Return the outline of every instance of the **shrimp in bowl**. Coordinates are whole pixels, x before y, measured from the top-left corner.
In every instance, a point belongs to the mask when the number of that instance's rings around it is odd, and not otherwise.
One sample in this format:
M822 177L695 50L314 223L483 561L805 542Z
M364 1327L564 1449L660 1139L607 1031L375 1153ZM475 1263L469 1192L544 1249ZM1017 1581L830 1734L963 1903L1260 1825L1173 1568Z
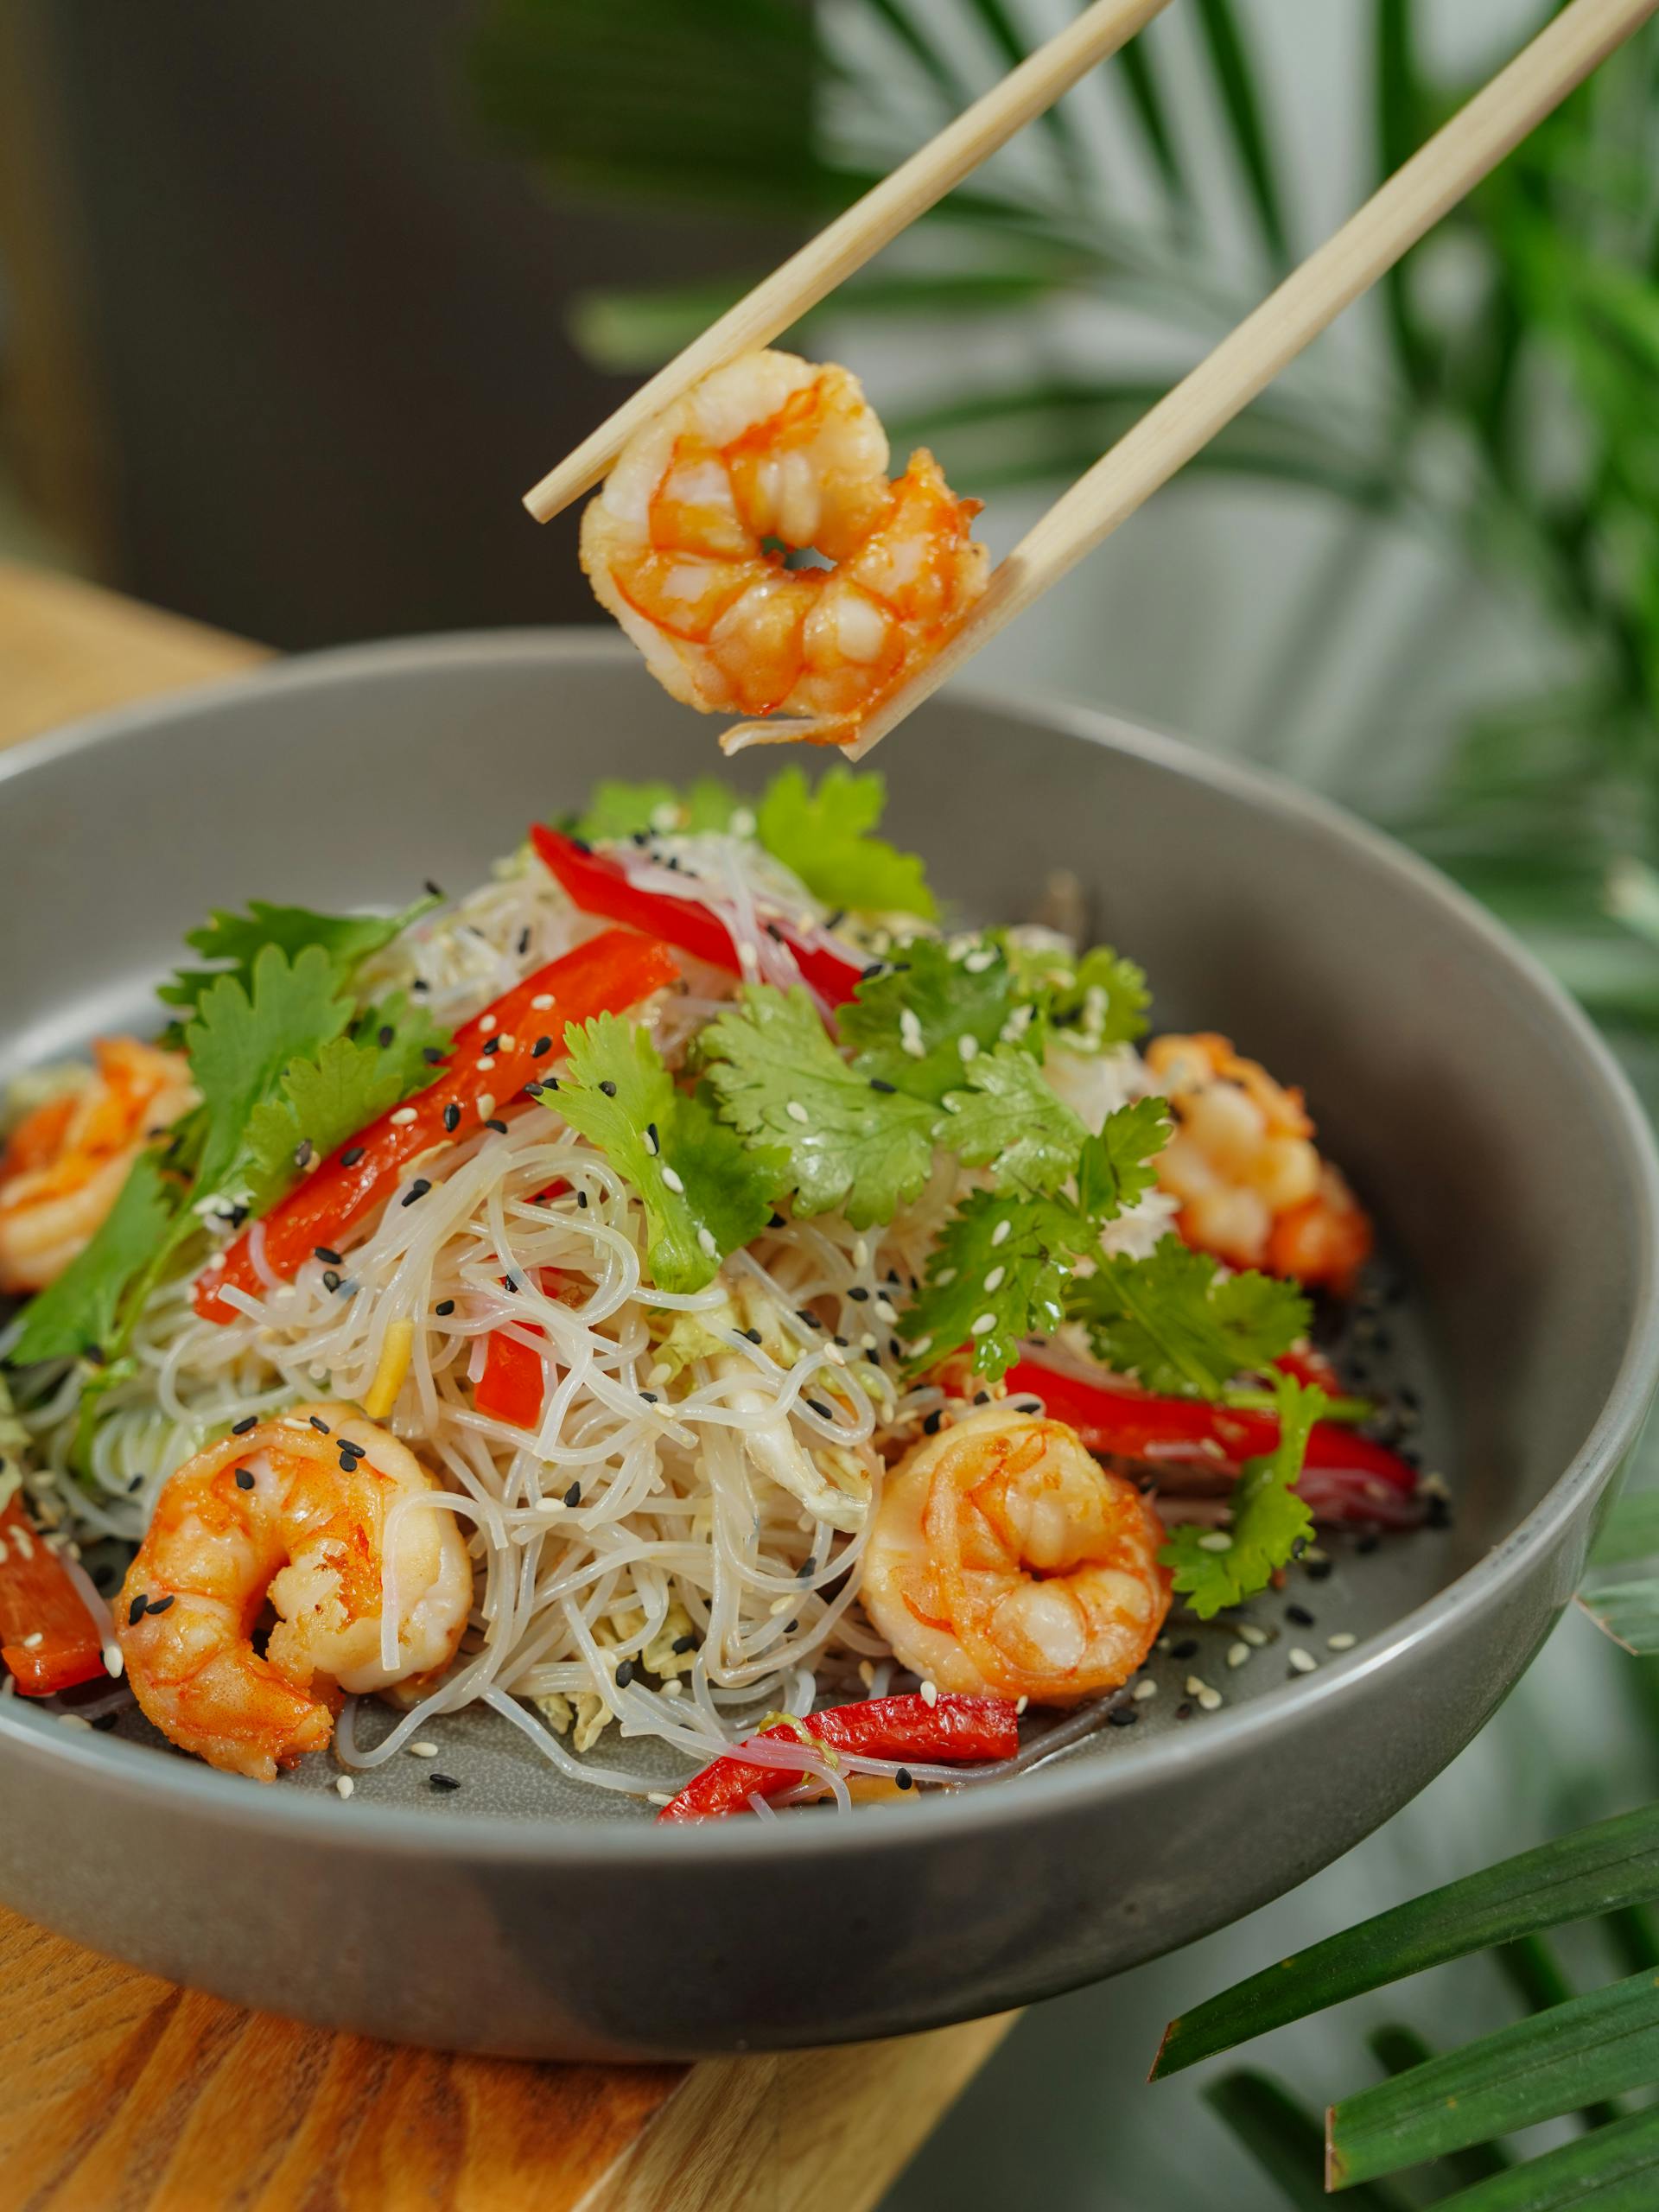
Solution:
M1170 1606L1171 1576L1157 1558L1166 1531L1133 1483L1101 1467L1069 1427L1001 1405L989 1409L917 1446L893 1472L880 1503L866 1555L862 1595L868 1617L903 1664L944 1690L1065 1707L1122 1687L1147 1658Z
M645 654L652 671L674 696L703 711L779 717L727 732L724 745L802 738L817 744L845 744L879 703L938 652L986 589L989 556L969 533L979 502L954 496L931 454L918 448L901 477L889 481L887 436L852 374L769 349L743 356L705 378L630 441L582 520L581 559L596 594ZM789 568L789 553L815 553L826 565Z
M118 1601L118 1636L132 1689L144 1713L173 1743L219 1768L264 1781L330 1741L340 1695L417 1687L449 1665L467 1624L474 1585L466 1545L451 1515L424 1502L437 1484L406 1446L342 1404L305 1406L207 1448L168 1479ZM262 1656L251 1632L268 1602L276 1614Z

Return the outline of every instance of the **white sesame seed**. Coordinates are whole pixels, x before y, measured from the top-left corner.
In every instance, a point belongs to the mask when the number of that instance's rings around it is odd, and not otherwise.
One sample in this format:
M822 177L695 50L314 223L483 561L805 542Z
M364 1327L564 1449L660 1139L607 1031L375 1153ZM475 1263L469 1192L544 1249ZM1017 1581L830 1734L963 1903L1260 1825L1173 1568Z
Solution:
M900 1048L908 1055L919 1058L925 1058L926 1050L919 1020L913 1009L905 1008L899 1015Z
M847 1363L844 1353L839 1344L829 1344L823 1347L825 1359L830 1363L838 1367L844 1368Z
M1230 1669L1236 1669L1246 1663L1251 1655L1250 1646L1242 1641L1237 1641L1230 1645L1226 1654L1226 1663Z
M89 1719L79 1714L73 1713L61 1713L56 1716L63 1726L90 1731L92 1725Z
M1226 1531L1216 1530L1208 1532L1198 1539L1198 1548L1208 1552L1220 1554L1230 1551L1233 1545L1233 1537Z
M773 1601L769 1608L770 1614L776 1618L791 1611L798 1602L797 1598L791 1595L785 1595Z
M708 1257L718 1257L718 1248L715 1239L706 1226L700 1226L697 1231L697 1242L700 1249Z
M30 1651L38 1648L44 1643L44 1632L37 1630L27 1635L22 1640L22 1648Z
M125 1662L119 1645L112 1642L102 1647L101 1655L106 1673L113 1677L120 1677L124 1671Z
M757 819L753 810L747 808L741 808L734 810L730 818L728 830L732 836L741 838L753 838L756 833Z
M641 1135L647 1153L652 1156L658 1156L660 1150L659 1143L653 1128L648 1126Z
M505 1052L511 1052L516 1049L517 1042L516 1037L509 1033L504 1033L500 1039L501 1049Z
M493 1057L480 1057L474 1063L475 1071L485 1074L492 1073L494 1063ZM410 1118L413 1120L414 1116L411 1109Z
M392 1124L397 1126L406 1126L414 1122L417 1117L416 1109L412 1107L404 1107L394 1112L391 1117Z
M1270 1640L1265 1631L1252 1624L1241 1624L1238 1630L1239 1637L1248 1644L1256 1649L1264 1648Z
M986 948L980 950L970 953L963 963L966 971L976 975L985 972L995 961L997 955L995 948Z
M938 1271L932 1278L935 1287L942 1288L957 1281L957 1271L954 1267Z
M480 1033L487 1036L494 1033L498 1027L498 1017L493 1014L486 1014L480 1018L479 1024Z
M930 1708L937 1707L939 1694L937 1685L931 1680L923 1680L919 1686L919 1694L925 1704Z
M533 997L531 1004L533 1010L544 1011L551 1009L556 1002L555 995L549 993L542 993Z
M911 1346L912 1357L922 1357L931 1350L933 1340L931 1335L913 1341Z
M678 1698L683 1693L683 1685L678 1678L671 1678L663 1685L664 1694L671 1698Z
M801 1101L791 1100L786 1103L785 1110L790 1119L802 1125L809 1125L810 1118L809 1112Z
M739 942L737 948L740 967L745 973L754 973L759 971L760 963L757 949L747 939Z
M1022 1694L1016 1701L1015 1706L1016 1715L1023 1714L1027 1708L1029 1700L1027 1694Z
M560 1497L542 1497L536 1501L536 1510L543 1515L555 1515L565 1510L563 1498Z
M664 1185L674 1193L683 1195L685 1187L682 1178L672 1166L664 1166L661 1172Z
M861 1270L868 1263L869 1256L869 1249L867 1240L861 1236L855 1240L851 1251L851 1264L855 1270Z
M341 1775L335 1780L334 1788L337 1795L343 1800L350 1798L354 1794L355 1783L352 1777L348 1775Z
M888 1325L895 1324L898 1317L896 1310L886 1298L879 1296L873 1300L873 1311L877 1319Z
M409 1755L422 1759L434 1758L438 1755L439 1748L438 1745L428 1739L419 1739L411 1742L405 1747Z
M1012 1228L1012 1221L1008 1218L1005 1218L997 1224L993 1232L990 1242L993 1248L1000 1247L1010 1235Z
M1288 1662L1294 1671L1304 1674L1316 1670L1318 1661L1302 1647L1292 1647L1287 1653Z
M1001 1286L1005 1277L1006 1268L1001 1264L990 1270L984 1278L983 1287L988 1294L994 1294Z
M976 1317L971 1324L969 1332L971 1336L979 1337L988 1333L996 1327L996 1316L991 1313L985 1313Z
M476 1109L479 1120L482 1122L487 1121L494 1113L496 1102L493 1095L486 1092L481 1094L476 1103Z
M1333 1651L1344 1651L1353 1648L1357 1642L1357 1636L1351 1632L1344 1631L1331 1635L1326 1640L1328 1649Z
M866 1332L861 1335L858 1340L861 1349L872 1351L879 1349L880 1339L874 1332Z
M861 1680L868 1688L873 1687L874 1677L874 1670L872 1663L868 1659L860 1661L857 1671Z
M1197 1692L1197 1701L1202 1710L1212 1712L1219 1708L1224 1701L1221 1693L1213 1688L1206 1687Z
M977 1039L970 1033L963 1033L957 1039L957 1047L959 1055L964 1065L970 1064L976 1058L979 1049Z
M1133 1700L1137 1702L1147 1702L1157 1695L1159 1685L1154 1679L1148 1677L1138 1681L1132 1693Z

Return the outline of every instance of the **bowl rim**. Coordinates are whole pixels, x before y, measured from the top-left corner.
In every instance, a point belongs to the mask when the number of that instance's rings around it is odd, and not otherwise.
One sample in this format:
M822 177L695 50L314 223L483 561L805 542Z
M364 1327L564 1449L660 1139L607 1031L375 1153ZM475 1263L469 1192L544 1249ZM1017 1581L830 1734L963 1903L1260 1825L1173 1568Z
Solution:
M215 1825L355 1853L579 1869L585 1865L686 1868L859 1854L898 1855L957 1833L986 1836L1036 1817L1108 1813L1115 1802L1189 1777L1210 1764L1250 1756L1265 1733L1357 1700L1363 1683L1414 1652L1422 1661L1478 1615L1496 1613L1586 1502L1593 1503L1637 1438L1659 1380L1659 1148L1629 1081L1585 1014L1529 951L1471 898L1425 861L1334 804L1258 766L1211 754L1180 739L1077 702L1018 696L995 687L953 683L949 697L1127 754L1311 829L1382 870L1459 926L1578 1058L1620 1147L1640 1252L1638 1283L1620 1365L1600 1411L1561 1473L1512 1530L1447 1585L1338 1661L1206 1718L1205 1725L1109 1761L1069 1761L984 1789L914 1804L902 1821L696 1823L664 1841L654 1822L474 1814L446 1804L442 1815L357 1799L349 1815L330 1792L259 1789L189 1760L159 1758L151 1748L71 1729L14 1696L0 1700L0 1746L130 1804L168 1808ZM644 669L629 641L601 629L511 627L351 644L281 659L182 691L168 691L26 739L0 753L0 785L163 724L212 714L254 693L289 693L505 659L531 668L586 661Z

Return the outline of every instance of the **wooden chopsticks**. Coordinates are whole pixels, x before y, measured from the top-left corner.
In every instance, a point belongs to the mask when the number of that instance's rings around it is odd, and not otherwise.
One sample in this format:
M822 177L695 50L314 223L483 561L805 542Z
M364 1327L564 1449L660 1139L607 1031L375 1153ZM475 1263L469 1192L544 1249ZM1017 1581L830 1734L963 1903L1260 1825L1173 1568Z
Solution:
M1572 0L1541 32L1048 510L998 566L983 596L942 652L875 709L855 741L840 748L850 760L862 758L970 656L1102 542L1250 403L1293 359L1393 264L1659 7L1659 0ZM728 752L764 739L764 722L728 728L721 742Z
M860 760L978 649L1096 547L1249 404L1284 367L1431 228L1619 44L1659 10L1659 0L1571 0L1531 42L1052 506L994 572L986 593L944 648L876 709L843 753ZM525 497L531 513L545 521L603 476L632 434L714 368L773 339L1160 10L1168 0L1099 0L737 304L635 394ZM726 730L721 742L727 753L797 734L778 724L751 721Z
M1112 54L1167 4L1169 0L1094 0L1094 3L779 267L652 378L525 495L524 505L543 523L603 478L630 437L708 373L750 350L766 346L997 150L1027 122L1046 111L1096 63Z

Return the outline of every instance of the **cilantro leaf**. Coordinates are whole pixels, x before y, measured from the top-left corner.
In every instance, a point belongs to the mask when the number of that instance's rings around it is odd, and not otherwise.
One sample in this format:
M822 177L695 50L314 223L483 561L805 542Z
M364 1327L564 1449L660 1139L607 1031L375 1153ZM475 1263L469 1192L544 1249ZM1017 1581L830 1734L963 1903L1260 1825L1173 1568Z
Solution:
M1065 1292L1072 1262L1091 1232L1073 1208L1054 1199L978 1190L969 1194L945 1224L928 1264L925 1283L903 1319L912 1365L925 1367L969 1343L975 1374L999 1376L1018 1357L1021 1338L1032 1333L1051 1333L1064 1319Z
M728 831L742 804L738 796L714 778L705 776L683 793L663 780L632 785L619 780L602 780L594 788L587 810L572 823L573 834L591 843L620 842L646 832L691 834Z
M738 1005L718 1016L700 1039L700 1060L725 1118L748 1141L771 1147L780 1168L774 1191L794 1187L796 1212L805 1216L841 1210L855 1228L883 1223L920 1193L931 1168L936 1112L931 1105L895 1090L876 1090L858 1066L849 1067L830 1042L810 997L798 985L787 993L753 984L741 990Z
M1096 1357L1115 1372L1133 1377L1154 1392L1215 1398L1239 1374L1263 1371L1307 1329L1310 1313L1307 1300L1294 1285L1252 1271L1224 1275L1213 1260L1169 1236L1145 1259L1103 1255L1092 1276L1076 1283L1067 1310L1087 1325Z
M639 1194L648 1218L648 1265L656 1287L677 1294L701 1289L712 1281L723 1257L750 1242L767 1224L772 1194L783 1181L784 1164L777 1155L745 1143L717 1121L706 1099L678 1090L645 1030L608 1014L565 1030L570 1069L561 1077L557 1107L566 1122L597 1145Z
M245 916L216 909L204 925L186 933L185 942L207 960L229 964L210 969L181 969L157 991L164 1004L196 1010L205 992L220 976L229 976L250 989L254 965L261 950L269 944L294 957L312 945L322 949L344 979L365 958L383 949L409 925L439 902L428 895L393 917L330 915L251 899Z
M788 767L773 779L756 810L758 836L767 850L787 866L815 896L830 906L877 912L897 912L931 920L938 912L919 859L872 835L887 803L885 778L877 772L857 773L836 766L811 787L800 767Z
M1077 958L1049 948L1030 949L1015 940L1007 946L1018 1001L1033 1007L1040 1027L1065 1049L1092 1055L1139 1038L1147 1029L1146 1012L1151 1001L1143 970L1105 945L1092 948Z
M434 1078L435 1071L424 1054L445 1047L448 1040L424 1008L397 993L361 1017L350 1034L330 1038L314 1058L290 1062L276 1094L263 1099L249 1116L246 1141L250 1179L248 1201L255 1213L264 1212L296 1178L296 1153L306 1140L321 1157Z
M194 1164L198 1200L221 1199L227 1204L251 1203L259 1162L250 1148L250 1123L257 1108L277 1093L291 1063L317 1059L325 1046L345 1033L355 1012L338 967L324 947L313 944L291 958L275 944L267 944L254 957L249 986L228 973L217 977L204 992L184 1039L202 1103L191 1122L200 1143Z
M23 1315L21 1332L6 1358L16 1365L79 1356L110 1344L114 1337L118 1310L127 1289L169 1242L181 1210L181 1189L163 1174L160 1150L150 1148L137 1155L111 1210L89 1243L54 1281L30 1301Z
M969 1035L980 1051L995 1046L1014 1005L1009 967L1001 947L988 944L956 960L937 939L917 938L906 946L893 966L857 985L854 1001L837 1010L842 1040L855 1052L858 1072L938 1104L964 1080L961 1039Z
M1116 1109L1109 1115L1099 1133L1084 1139L1077 1164L1077 1201L1084 1212L1103 1225L1135 1205L1156 1183L1155 1159L1169 1141L1173 1125L1163 1099L1148 1096Z
M1035 1062L1021 1052L1003 1046L992 1053L976 1057L965 1070L968 1090L950 1091L943 1101L946 1116L936 1126L936 1138L970 1166L990 1166L999 1183L1049 1193L1059 1188L1075 1172L1087 1134L1080 1118L1049 1088Z
M1185 1524L1173 1529L1158 1557L1173 1570L1173 1586L1199 1618L1206 1619L1268 1586L1274 1573L1289 1562L1298 1545L1313 1537L1313 1516L1294 1488L1302 1469L1312 1429L1329 1402L1322 1390L1280 1373L1274 1382L1280 1421L1280 1440L1273 1453L1247 1461L1232 1493L1229 1545L1224 1548L1216 1546L1215 1534Z

